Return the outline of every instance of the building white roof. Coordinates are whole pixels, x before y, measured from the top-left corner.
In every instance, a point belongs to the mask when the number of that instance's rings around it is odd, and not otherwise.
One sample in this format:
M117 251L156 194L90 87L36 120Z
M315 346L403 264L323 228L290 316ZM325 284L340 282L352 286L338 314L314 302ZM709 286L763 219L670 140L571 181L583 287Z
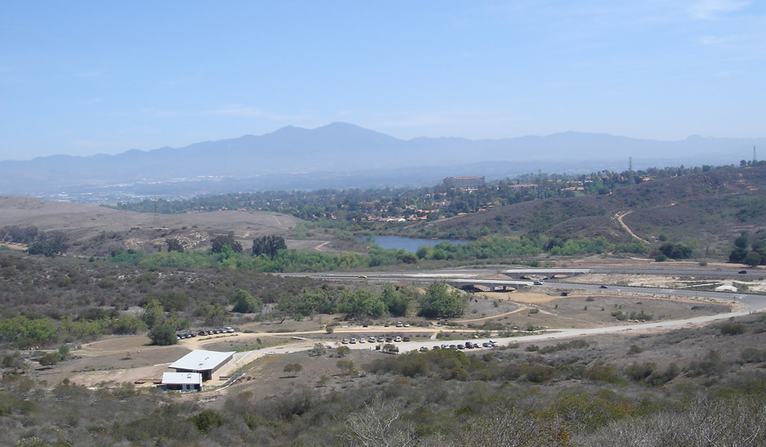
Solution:
M164 372L162 378L162 385L202 385L202 375L199 373L188 373L168 372Z
M214 369L231 358L235 352L224 352L200 350L194 350L170 365L169 367L173 369L179 369L197 371L202 371Z

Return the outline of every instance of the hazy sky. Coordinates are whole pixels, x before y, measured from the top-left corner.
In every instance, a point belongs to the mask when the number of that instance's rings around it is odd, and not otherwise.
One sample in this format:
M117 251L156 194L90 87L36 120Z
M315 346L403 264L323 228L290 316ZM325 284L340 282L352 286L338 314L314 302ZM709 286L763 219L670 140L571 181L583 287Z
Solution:
M53 153L86 154L182 145L198 141L264 133L289 124L313 127L336 121L350 122L402 137L427 136L503 137L573 130L677 140L691 134L751 137L766 135L766 0L505 1L252 1L116 2L3 0L0 10L0 159L21 159Z

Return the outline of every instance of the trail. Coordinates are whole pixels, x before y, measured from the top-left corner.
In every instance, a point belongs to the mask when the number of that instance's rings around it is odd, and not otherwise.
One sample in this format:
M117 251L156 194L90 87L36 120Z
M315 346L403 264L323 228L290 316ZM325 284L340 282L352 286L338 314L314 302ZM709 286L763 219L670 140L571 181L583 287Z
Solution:
M485 321L504 317L524 311L530 308L527 306L520 306L520 307L512 311L502 313L488 316L479 318L469 319L455 320L455 323L469 323Z
M314 247L314 250L319 251L323 251L322 249L331 242L329 241L325 241L319 244Z
M632 213L634 211L631 210L619 212L615 214L615 218L618 222L621 227L632 237L637 240L643 243L649 244L649 242L636 234L624 221L624 217Z

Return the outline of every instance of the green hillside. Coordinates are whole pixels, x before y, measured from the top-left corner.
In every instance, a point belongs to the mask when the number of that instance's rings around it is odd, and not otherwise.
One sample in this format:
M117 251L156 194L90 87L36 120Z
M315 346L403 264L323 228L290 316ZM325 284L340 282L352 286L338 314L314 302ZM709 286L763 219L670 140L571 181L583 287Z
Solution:
M409 231L430 237L462 238L468 235L469 228L481 228L484 234L541 234L564 239L601 236L615 242L625 242L636 239L617 220L618 213L623 215L623 222L640 238L652 243L658 243L662 239L687 243L703 254L722 256L728 253L734 239L741 231L751 231L766 227L766 166L761 165L756 167L718 169L703 173L649 181L636 185L616 189L608 194L530 201L492 209L486 212L460 216L410 227Z

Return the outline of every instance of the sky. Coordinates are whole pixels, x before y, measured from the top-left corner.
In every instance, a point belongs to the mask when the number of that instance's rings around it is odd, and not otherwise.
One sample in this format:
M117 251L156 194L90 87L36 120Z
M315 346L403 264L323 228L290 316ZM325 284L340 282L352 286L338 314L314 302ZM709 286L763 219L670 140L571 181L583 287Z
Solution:
M36 2L3 0L0 10L0 159L24 159L53 154L83 155L185 145L201 141L267 133L287 125L315 127L338 121L350 122L401 138L450 136L494 138L573 131L608 133L642 138L682 139L690 135L729 137L766 137L766 0L643 0L395 1L139 1L121 2L49 0Z

